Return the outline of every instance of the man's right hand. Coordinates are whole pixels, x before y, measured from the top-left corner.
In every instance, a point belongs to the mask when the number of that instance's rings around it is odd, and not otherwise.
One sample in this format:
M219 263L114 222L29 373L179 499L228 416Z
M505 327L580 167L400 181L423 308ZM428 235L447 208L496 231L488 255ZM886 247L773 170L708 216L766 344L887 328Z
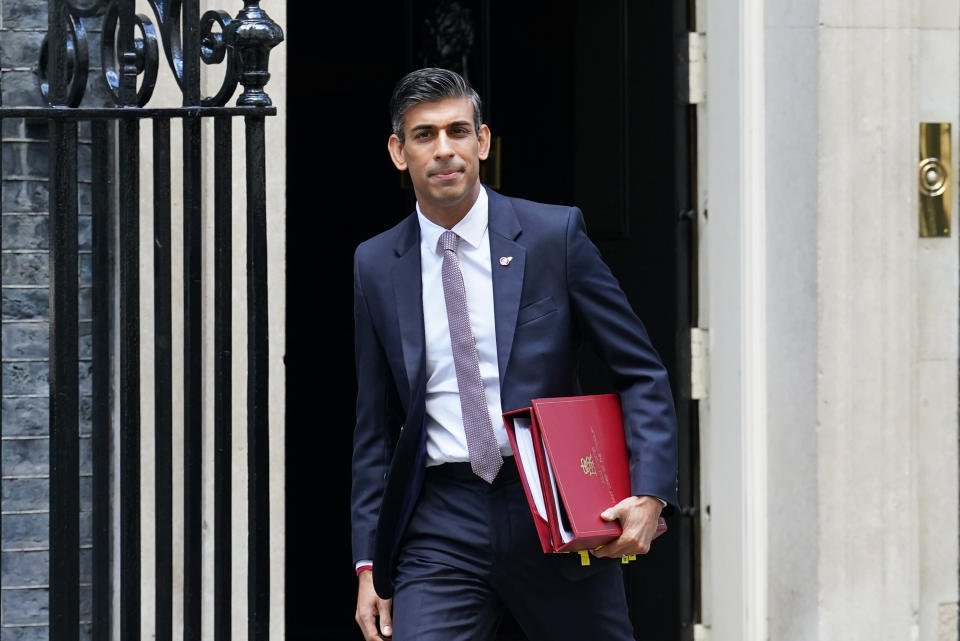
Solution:
M373 585L372 570L363 570L359 575L359 582L356 614L355 618L362 631L366 641L378 641L385 637L389 639L392 635L392 599L382 599L377 595ZM380 629L378 632L376 617L379 617Z

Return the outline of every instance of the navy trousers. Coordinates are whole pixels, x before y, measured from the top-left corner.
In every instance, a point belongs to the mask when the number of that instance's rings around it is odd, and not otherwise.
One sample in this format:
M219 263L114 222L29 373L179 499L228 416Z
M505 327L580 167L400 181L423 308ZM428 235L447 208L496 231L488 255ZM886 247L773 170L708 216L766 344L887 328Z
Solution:
M543 554L513 459L507 459L496 481L490 485L470 473L468 464L451 464L428 468L425 485L401 546L393 607L394 641L481 641L493 639L505 608L510 611L531 641L632 641L634 637L628 614L619 561L592 558L590 567L582 567L577 554Z

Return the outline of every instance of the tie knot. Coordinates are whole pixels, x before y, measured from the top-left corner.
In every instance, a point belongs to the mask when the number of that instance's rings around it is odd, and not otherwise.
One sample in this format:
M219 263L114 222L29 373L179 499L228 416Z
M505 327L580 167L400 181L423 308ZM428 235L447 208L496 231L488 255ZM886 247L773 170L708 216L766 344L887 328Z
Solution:
M455 252L457 248L459 240L459 236L453 231L447 230L442 233L438 241L439 248L443 251L451 250Z

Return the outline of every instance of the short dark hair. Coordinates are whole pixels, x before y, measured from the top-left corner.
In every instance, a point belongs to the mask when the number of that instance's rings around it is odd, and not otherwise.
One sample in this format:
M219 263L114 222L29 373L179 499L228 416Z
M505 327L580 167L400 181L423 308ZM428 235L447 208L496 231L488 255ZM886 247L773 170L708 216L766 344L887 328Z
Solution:
M430 67L421 69L408 73L397 83L390 100L391 125L395 135L404 143L404 117L407 110L420 103L438 101L449 98L468 98L473 105L475 130L479 131L482 122L481 111L482 106L480 97L467 80L457 73L446 69Z

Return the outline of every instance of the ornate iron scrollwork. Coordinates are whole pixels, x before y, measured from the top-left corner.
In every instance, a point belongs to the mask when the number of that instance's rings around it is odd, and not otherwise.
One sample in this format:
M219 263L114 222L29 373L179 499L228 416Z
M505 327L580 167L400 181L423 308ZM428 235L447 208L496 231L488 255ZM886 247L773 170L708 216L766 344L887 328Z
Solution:
M200 28L201 38L201 60L206 64L211 65L220 64L226 59L226 68L223 82L219 91L212 97L203 99L203 104L223 106L235 92L238 82L238 75L236 70L235 57L225 39L230 24L232 20L228 13L218 10L212 10L206 12L201 18ZM213 31L214 25L220 25L220 34Z
M102 15L107 9L112 0L64 0L69 12L74 16L82 18Z
M207 65L226 64L224 78L215 95L201 99L201 106L224 106L235 92L238 84L243 83L245 90L236 103L241 106L264 106L272 104L263 87L269 79L268 67L269 51L283 40L283 31L259 6L259 0L247 0L235 19L223 10L208 10L200 19L200 59ZM120 51L117 29L120 23L120 0L64 0L67 40L62 43L50 43L45 38L38 67L42 94L49 104L53 104L47 76L48 46L66 47L68 66L67 106L78 107L85 92L89 67L89 58L84 18L104 16L101 56L103 78L115 104L122 104L120 86L123 62L131 53ZM179 87L183 90L183 51L181 34L182 0L147 0L153 12L156 24L143 14L136 14L133 19L135 30L132 52L139 84L136 94L136 104L143 107L150 100L156 85L159 67L159 40L169 67Z
M147 16L135 14L134 23L141 37L134 39L134 51L137 76L144 75L136 94L136 106L143 106L147 104L155 88L158 73L159 59L156 30ZM115 103L121 105L120 88L121 65L117 55L116 31L119 20L119 12L117 3L112 3L106 12L102 37L101 60L104 78Z
M62 18L66 26L66 40L55 45L65 47L67 64L66 75L66 82L67 86L63 103L67 106L74 107L79 106L86 88L89 66L89 56L86 32L81 18L67 11L63 11ZM55 101L50 86L47 73L49 60L49 36L45 36L41 46L37 73L40 80L40 91L45 101L53 107Z
M166 58L176 81L182 87L183 65L180 28L181 14L181 0L147 0L156 18Z
M108 6L112 0L64 0L67 6L67 10L73 15L79 18L88 18L101 15L106 11Z

